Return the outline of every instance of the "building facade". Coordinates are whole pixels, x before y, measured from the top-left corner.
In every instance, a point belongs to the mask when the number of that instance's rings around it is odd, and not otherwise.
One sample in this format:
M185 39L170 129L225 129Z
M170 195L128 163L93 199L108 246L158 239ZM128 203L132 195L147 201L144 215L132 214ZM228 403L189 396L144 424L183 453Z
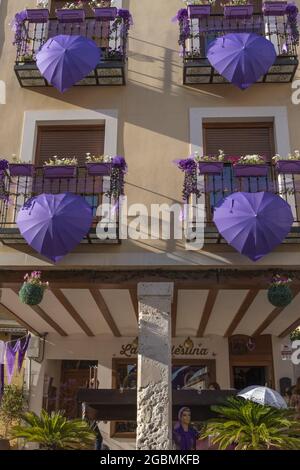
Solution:
M50 16L45 23L23 22L20 41L13 45L16 27L11 24L15 14L26 8L35 8L36 1L2 0L0 5L1 157L12 161L14 154L23 162L33 164L34 176L11 178L8 183L9 200L1 202L0 246L1 307L40 339L28 362L26 381L30 394L30 408L35 411L64 408L69 416L78 416L77 392L84 387L117 391L114 397L117 414L102 415L106 395L88 402L97 407L105 440L111 448L170 449L172 424L180 407L189 401L182 391L207 389L210 382L217 382L223 390L239 389L252 384L268 385L282 391L298 377L297 367L290 359L290 332L299 325L300 277L298 177L289 175L280 178L271 167L271 157L277 153L284 156L300 148L298 127L300 106L297 102L297 44L283 46L278 24L288 20L262 20L261 3L255 2L255 17L261 21L253 32L260 32L263 24L266 37L273 42L278 57L273 69L262 81L243 91L215 76L212 67L205 62L206 48L211 38L211 30L201 30L201 41L193 48L190 37L181 43L177 21L172 19L183 5L181 1L115 0L115 7L130 11L133 19L128 38L118 27L107 33L113 22L88 20L92 12L86 7L84 24L58 24L54 11L64 2L49 1ZM197 152L201 155L217 153L220 148L229 156L263 154L270 168L268 178L234 182L231 170L223 174L221 190L214 190L215 176L209 181L200 175L197 184L208 188L200 197L205 215L204 246L191 248L186 237L162 237L147 224L154 205L182 206L183 175L173 161ZM292 231L278 247L255 263L240 254L220 237L212 222L213 208L235 184L240 184L239 191L276 191L290 204L294 219ZM76 192L93 206L93 227L81 243L59 262L53 263L32 249L20 234L16 222L18 211L33 194ZM96 41L103 54L101 65L79 84L62 94L39 75L35 55L46 40L58 34L84 34ZM124 189L130 222L140 215L130 234L140 231L140 238L121 236L124 221L111 220L104 230L113 237L98 238L96 226L101 219L96 211L99 204L106 201L111 176L107 175L90 181L85 173L85 154L124 155L128 166ZM39 176L44 162L55 155L62 157L77 157L81 169L73 180L50 180ZM49 286L40 305L22 305L17 294L26 272L40 270ZM273 307L266 296L270 278L275 272L284 272L292 278L293 300L287 307ZM167 215L160 210L152 219L167 224ZM191 25L196 37L201 24L192 20ZM191 409L198 420L197 403ZM139 210L134 204L142 204L144 213ZM202 52L193 57L196 46ZM137 399L129 393L136 390Z

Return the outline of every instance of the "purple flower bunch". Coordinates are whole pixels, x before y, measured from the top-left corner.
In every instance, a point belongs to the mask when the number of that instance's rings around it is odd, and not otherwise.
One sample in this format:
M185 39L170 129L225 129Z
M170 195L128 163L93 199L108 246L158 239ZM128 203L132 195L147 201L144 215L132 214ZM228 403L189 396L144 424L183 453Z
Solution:
M291 283L292 281L292 279L285 275L278 274L274 274L271 280L270 281L270 286L278 286L287 285Z
M20 47L23 39L23 32L24 32L23 28L24 22L27 18L27 14L26 10L19 11L21 12L16 13L14 18L11 24L12 28L12 29L15 33L13 44L14 45L16 45Z
M192 173L196 171L197 167L197 165L194 159L190 158L186 158L188 159L184 159L176 160L175 162L180 170L185 172L188 173Z
M180 30L179 39L178 44L184 48L185 48L185 44L186 40L190 37L191 31L189 19L188 14L188 10L184 8L183 8L178 11L176 17L174 18L178 20Z
M286 8L286 12L287 18L288 27L290 31L293 43L299 45L299 38L298 19L298 15L299 11L297 6L293 3L289 3Z
M183 190L182 195L183 197L183 201L187 201L192 193L193 194L200 198L200 190L198 189L197 172L197 164L193 158L183 159L175 160L175 164L177 165L179 169L185 173L184 180Z
M124 195L124 184L125 186L124 176L126 173L128 168L124 157L122 156L115 156L112 160L112 166L110 176L110 188L108 192L107 191L107 196L111 198L118 199L119 197Z
M8 169L9 165L9 162L5 159L1 159L0 162L0 172L4 172Z

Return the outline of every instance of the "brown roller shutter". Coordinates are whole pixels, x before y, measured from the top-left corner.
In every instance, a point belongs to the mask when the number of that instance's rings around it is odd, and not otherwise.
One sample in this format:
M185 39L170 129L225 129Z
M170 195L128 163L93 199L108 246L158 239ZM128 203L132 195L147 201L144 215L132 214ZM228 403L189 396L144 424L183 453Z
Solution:
M104 130L104 126L98 125L93 126L89 125L90 126L40 126L38 129L36 156L36 164L42 166L44 162L50 159L55 155L61 158L72 157L77 157L79 165L84 165L86 158L86 153L90 153L93 155L102 155L104 152L104 138L105 134Z
M220 148L225 152L226 156L240 156L248 154L259 154L265 157L269 162L274 155L274 142L273 123L269 122L264 123L204 123L204 149L206 155L217 155Z

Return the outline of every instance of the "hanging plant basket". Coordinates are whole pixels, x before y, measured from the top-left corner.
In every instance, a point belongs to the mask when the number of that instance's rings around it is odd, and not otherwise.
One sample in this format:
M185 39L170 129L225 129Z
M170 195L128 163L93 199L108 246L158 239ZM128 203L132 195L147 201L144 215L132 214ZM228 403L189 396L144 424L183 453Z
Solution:
M293 299L293 295L292 291L288 285L282 285L274 286L274 285L269 287L268 292L268 299L271 304L276 307L285 307L290 304Z
M14 163L9 165L10 176L13 177L31 177L33 176L34 166L31 164Z
M112 21L116 18L117 14L117 8L115 7L112 7L108 8L94 8L94 12L96 20L99 21Z
M201 5L190 5L188 6L188 10L189 18L193 18L192 19L196 18L200 18L209 16L211 13L211 5L209 4L203 4Z
M58 9L57 8L56 13L57 18L60 23L80 23L84 22L85 18L85 13L84 9Z
M43 299L44 291L44 287L41 285L33 284L26 282L22 285L22 286L19 292L19 297L21 302L28 305L37 305L41 303Z
M286 14L287 1L266 1L263 4L263 8L262 8L264 16L282 16Z
M225 18L231 19L244 18L248 18L252 17L253 13L253 5L249 4L247 5L230 5L224 6L224 14Z
M268 165L260 164L254 165L256 164L236 164L233 166L234 176L239 177L266 177L268 173Z
M222 162L199 162L199 170L200 174L204 174L213 175L221 174L223 171L224 163Z
M300 160L278 160L276 163L276 169L278 173L283 174L300 174Z
M48 166L44 166L43 169L44 177L47 178L74 178L76 175L76 168L78 168L74 165L50 165Z
M30 23L47 23L49 18L49 10L45 8L46 9L26 9L26 13L27 19Z

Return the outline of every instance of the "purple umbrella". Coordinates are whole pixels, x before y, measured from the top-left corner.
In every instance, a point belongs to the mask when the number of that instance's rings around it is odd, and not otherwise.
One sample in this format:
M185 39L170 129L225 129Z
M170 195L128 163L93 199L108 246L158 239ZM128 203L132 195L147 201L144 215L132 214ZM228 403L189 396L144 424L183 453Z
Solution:
M65 91L84 78L96 67L100 60L100 50L93 40L77 35L59 35L48 40L36 56L36 60L37 66L44 78L61 92Z
M25 204L20 210L17 217L17 224L22 235L30 246L43 255L55 262L62 258L77 246L90 229L92 221L92 209L83 197L69 193L61 194L42 194L29 200Z
M254 83L261 77L267 73L269 69L274 63L276 59L276 52L273 44L265 38L254 33L230 33L213 41L208 50L207 57L212 66L224 77L229 81L241 89L246 89Z
M270 252L280 244L288 234L293 223L293 216L290 205L280 197L274 194L266 192L250 193L242 192L238 192L226 197L215 210L214 216L214 220L219 232L231 246L254 261L256 261Z

